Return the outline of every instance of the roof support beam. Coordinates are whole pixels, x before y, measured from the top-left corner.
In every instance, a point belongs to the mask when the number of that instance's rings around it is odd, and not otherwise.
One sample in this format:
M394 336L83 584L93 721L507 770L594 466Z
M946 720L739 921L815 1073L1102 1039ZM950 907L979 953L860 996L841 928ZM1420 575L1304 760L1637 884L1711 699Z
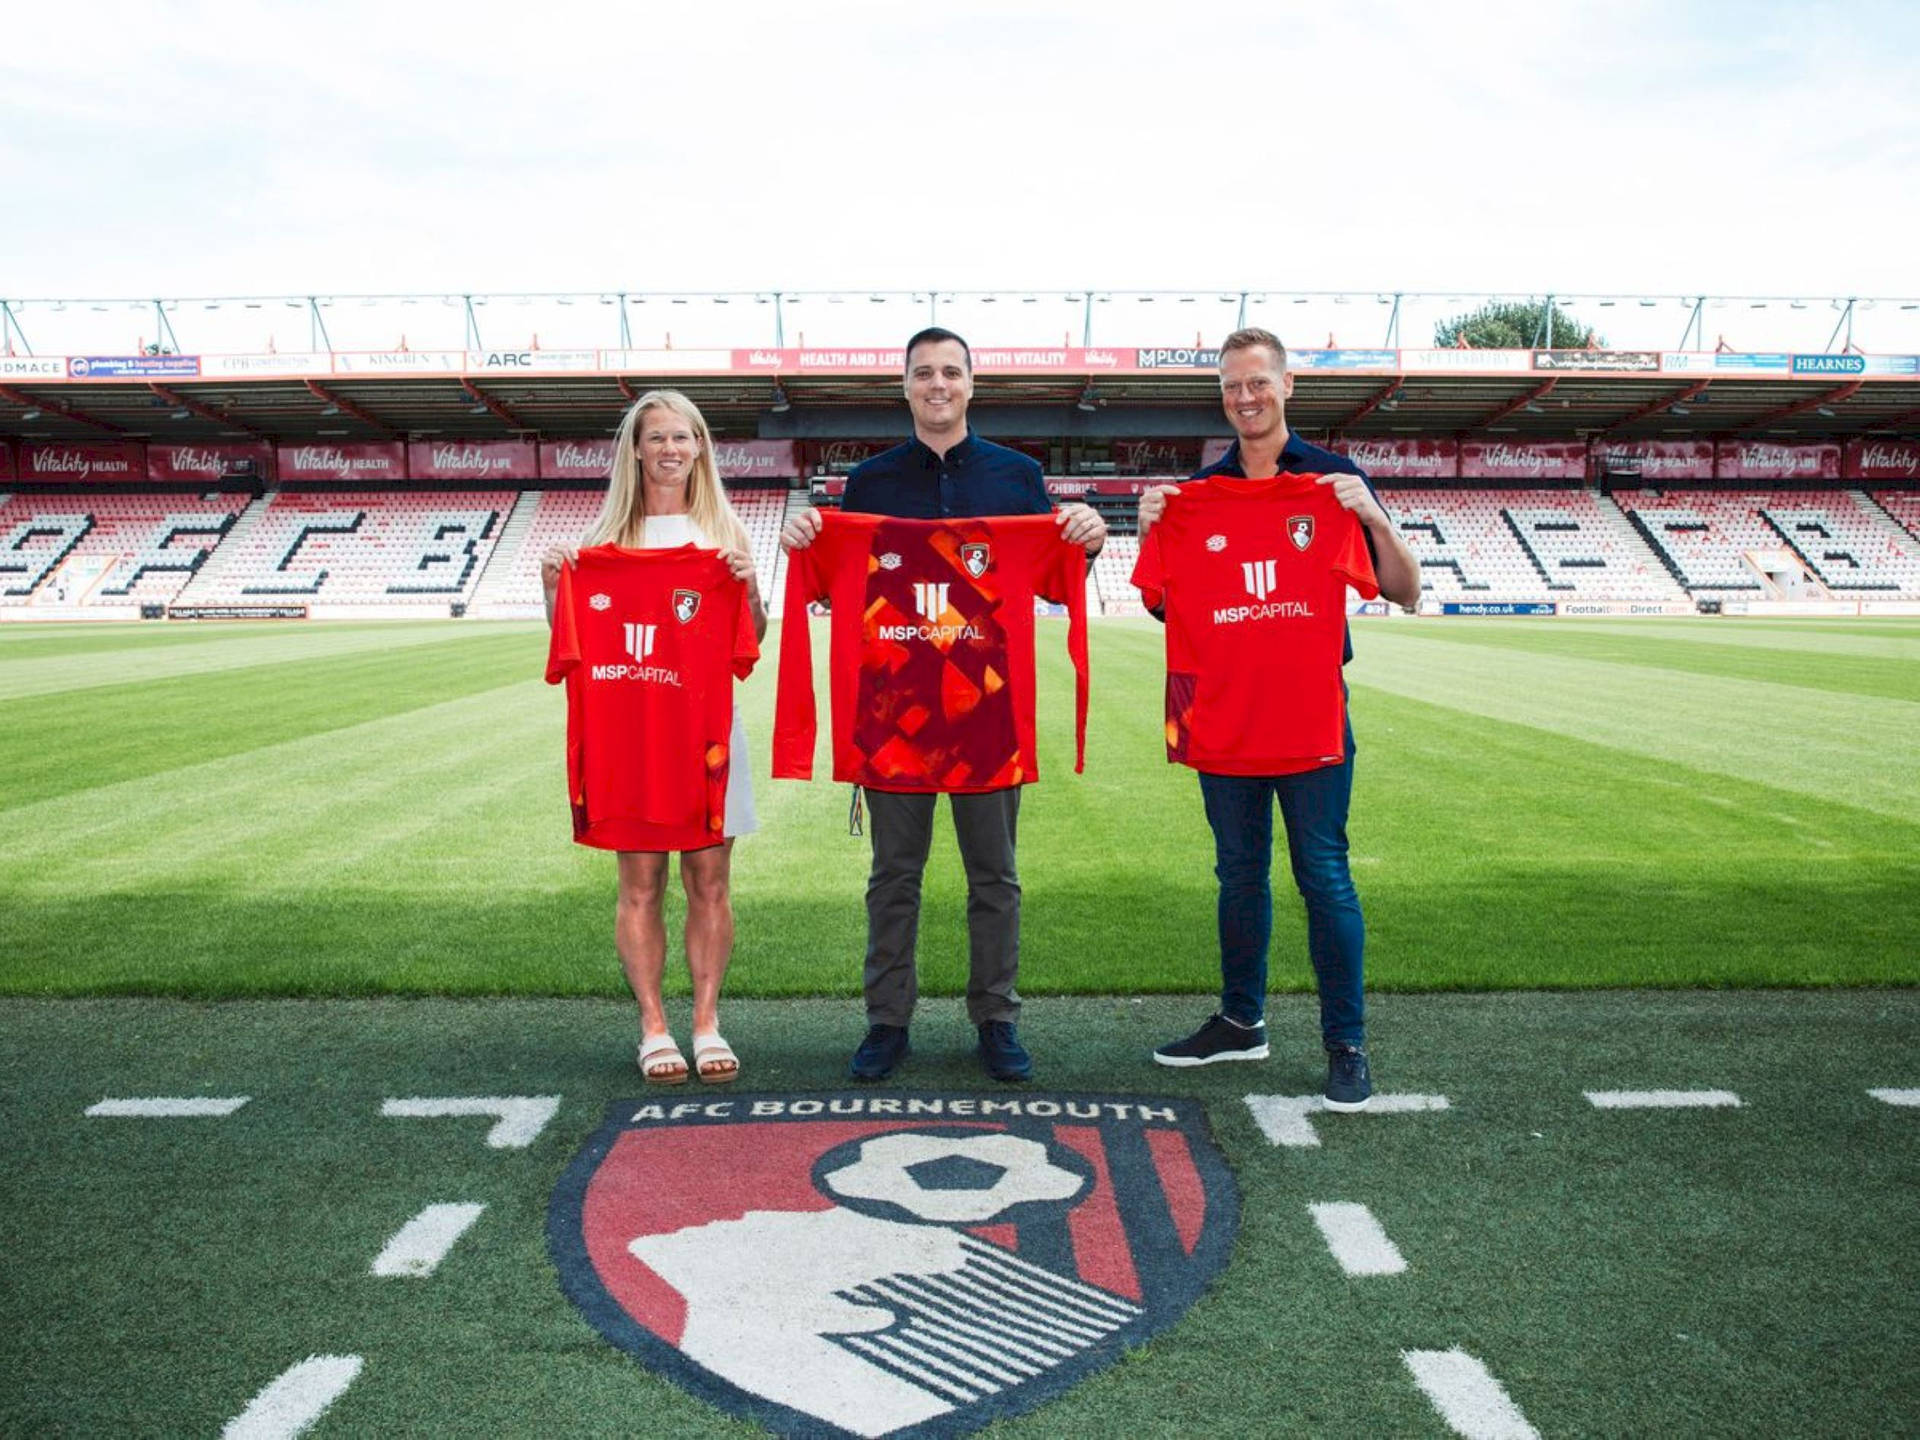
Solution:
M460 384L467 395L513 429L519 431L526 431L533 428L525 423L502 403L479 390L468 378L462 376Z
M1329 428L1330 433L1339 433L1363 419L1385 404L1396 399L1401 389L1404 376L1397 376L1380 388L1353 411L1333 422Z
M1643 405L1606 427L1596 438L1604 437L1639 421L1666 411L1675 405L1686 403L1704 393L1713 382L1709 379L1702 379L1669 396L1658 398Z
M63 418L117 435L127 434L123 427L83 414L65 402L53 399L41 399L30 396L10 386L0 385L0 398L28 409L37 409L59 415Z
M306 380L306 387L315 397L369 426L386 439L391 440L398 437L390 426L344 397L338 396L314 380Z
M149 388L154 395L172 405L183 408L196 415L232 429L238 429L261 441L269 439L265 433L244 421L232 417L191 398L184 396L161 384L149 381Z
M1505 418L1523 410L1529 405L1547 397L1555 388L1560 377L1549 378L1526 394L1485 416L1468 429L1485 429Z
M1777 407L1736 428L1732 433L1749 432L1815 408L1840 403L1861 389L1864 382L1857 380L1818 395Z

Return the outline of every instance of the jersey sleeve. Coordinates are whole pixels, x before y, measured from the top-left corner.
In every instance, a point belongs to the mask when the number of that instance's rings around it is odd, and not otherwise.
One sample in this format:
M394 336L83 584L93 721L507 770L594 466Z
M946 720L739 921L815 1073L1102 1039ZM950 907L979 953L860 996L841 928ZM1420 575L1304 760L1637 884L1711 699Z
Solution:
M733 581L737 598L731 660L732 675L737 679L744 680L751 673L760 657L760 647L754 632L751 600L747 587L742 583Z
M1167 526L1167 518L1163 512L1162 518L1140 542L1136 562L1129 581L1140 593L1143 605L1150 610L1161 610L1165 602L1165 580L1163 539Z
M1364 526L1351 513L1342 511L1348 523L1343 528L1342 543L1333 560L1334 571L1342 576L1366 599L1375 599L1380 593L1372 557L1371 546Z
M560 569L550 636L550 644L545 679L548 684L559 684L570 671L580 663L581 656L572 596L574 564L563 564Z
M808 604L828 597L837 532L833 512L822 512L822 529L810 545L789 552L777 679L771 778L811 779L817 734L817 719Z
M1058 581L1069 613L1068 652L1076 674L1076 754L1075 773L1084 773L1086 724L1089 705L1089 674L1087 580L1083 548L1061 540L1057 554Z

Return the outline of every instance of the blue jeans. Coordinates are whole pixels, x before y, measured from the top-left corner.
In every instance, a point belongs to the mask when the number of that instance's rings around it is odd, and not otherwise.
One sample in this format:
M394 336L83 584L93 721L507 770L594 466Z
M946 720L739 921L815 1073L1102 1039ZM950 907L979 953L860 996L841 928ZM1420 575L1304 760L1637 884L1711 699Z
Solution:
M1272 919L1271 867L1275 800L1284 819L1293 879L1306 905L1309 954L1319 990L1323 1044L1364 1043L1363 959L1365 934L1362 914L1349 869L1346 826L1352 783L1354 746L1350 728L1342 765L1275 777L1199 775L1207 817L1215 837L1222 981L1221 1013L1246 1026L1263 1021Z

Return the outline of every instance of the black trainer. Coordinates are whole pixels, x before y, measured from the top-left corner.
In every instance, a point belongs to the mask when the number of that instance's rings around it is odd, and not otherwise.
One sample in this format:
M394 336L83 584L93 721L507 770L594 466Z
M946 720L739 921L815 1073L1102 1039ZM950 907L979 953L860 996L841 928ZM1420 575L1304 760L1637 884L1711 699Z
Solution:
M1331 1111L1352 1112L1366 1109L1372 1094L1370 1072L1366 1052L1360 1046L1349 1044L1328 1047L1328 1074L1324 1097L1326 1108Z
M850 1074L854 1079L866 1081L885 1080L910 1050L908 1027L874 1023L850 1060Z
M1227 1061L1268 1059L1269 1049L1264 1023L1245 1027L1216 1012L1192 1035L1156 1048L1152 1056L1158 1064L1176 1067L1198 1066Z
M978 1026L978 1053L987 1072L995 1080L1011 1082L1027 1081L1032 1075L1032 1058L1018 1039L1015 1024L1004 1021L992 1021Z

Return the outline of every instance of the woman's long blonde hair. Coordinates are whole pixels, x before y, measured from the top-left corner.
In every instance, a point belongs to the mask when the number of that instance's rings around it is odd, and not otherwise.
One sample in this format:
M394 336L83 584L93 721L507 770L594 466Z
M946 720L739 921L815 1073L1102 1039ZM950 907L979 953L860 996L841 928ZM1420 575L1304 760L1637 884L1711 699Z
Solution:
M720 482L710 431L700 411L684 394L673 390L652 390L640 396L623 415L616 434L608 489L599 514L583 540L586 546L610 544L634 549L643 545L646 510L637 441L642 419L648 410L666 409L687 422L696 437L698 451L689 476L688 511L690 522L718 548L750 550L749 539Z

